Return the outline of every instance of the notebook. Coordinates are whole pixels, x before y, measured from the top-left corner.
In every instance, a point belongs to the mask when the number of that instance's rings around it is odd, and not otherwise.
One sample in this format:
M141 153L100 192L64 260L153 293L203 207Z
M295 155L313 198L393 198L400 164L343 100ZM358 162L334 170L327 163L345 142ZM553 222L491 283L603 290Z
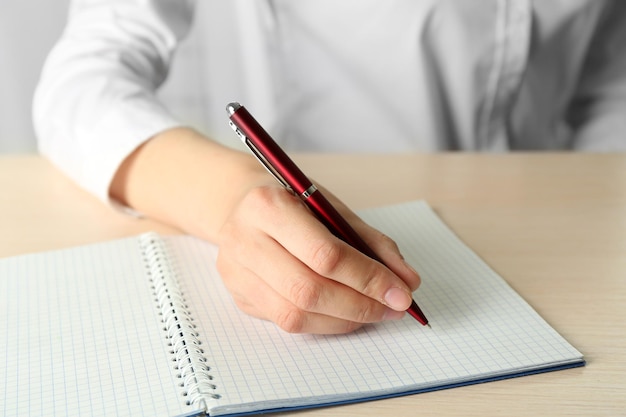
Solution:
M584 365L584 357L551 327L511 287L453 234L424 201L361 211L362 218L395 239L407 260L420 272L424 283L414 295L433 328L423 327L408 315L402 320L369 325L348 335L320 336L287 334L271 323L246 316L237 309L215 269L216 247L189 236L160 236L153 233L80 247L0 259L0 415L131 415L135 416L234 415L322 406L404 395Z

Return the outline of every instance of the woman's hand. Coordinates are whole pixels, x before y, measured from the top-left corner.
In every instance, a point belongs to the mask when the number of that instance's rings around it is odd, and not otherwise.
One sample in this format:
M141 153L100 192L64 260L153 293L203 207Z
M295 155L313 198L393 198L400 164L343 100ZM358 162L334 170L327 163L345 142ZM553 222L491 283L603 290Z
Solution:
M225 283L240 309L251 315L274 322L287 332L306 333L343 333L352 331L367 323L402 318L411 301L411 291L416 289L420 281L419 276L402 259L394 242L364 223L327 191L321 190L368 244L394 271L364 255L330 233L298 198L287 192L268 176L270 183L250 189L226 220L218 236L219 252L217 265Z
M387 266L378 263L332 235L299 199L282 188L250 155L220 145L190 129L176 128L157 135L131 154L118 170L112 182L110 193L112 198L144 214L219 245L218 268L237 305L246 313L274 322L288 332L319 333L347 333L367 323L401 318L411 302L411 291L418 287L420 278L402 259L394 242L366 224L336 198L322 188L324 194Z

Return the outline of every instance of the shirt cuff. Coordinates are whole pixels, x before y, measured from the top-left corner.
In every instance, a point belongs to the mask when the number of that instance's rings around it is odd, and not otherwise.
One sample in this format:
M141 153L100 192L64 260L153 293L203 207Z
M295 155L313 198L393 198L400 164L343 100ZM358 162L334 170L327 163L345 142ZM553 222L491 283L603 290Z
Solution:
M145 142L159 133L172 128L181 126L180 122L175 118L157 101L138 98L124 101L116 106L115 110L108 113L81 140L81 152L83 156L78 181L82 186L102 200L110 204L119 204L111 200L109 193L111 183L122 162L135 150Z

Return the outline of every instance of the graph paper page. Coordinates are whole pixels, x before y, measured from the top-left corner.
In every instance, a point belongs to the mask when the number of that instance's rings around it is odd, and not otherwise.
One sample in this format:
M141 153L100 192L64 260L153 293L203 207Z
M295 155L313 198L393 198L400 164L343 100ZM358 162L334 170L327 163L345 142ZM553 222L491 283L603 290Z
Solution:
M248 317L238 311L213 268L216 249L189 238L166 238L183 277L183 290L186 294L221 398L212 402L214 415L263 409L303 406L420 390L517 373L558 364L581 361L581 355L536 314L531 307L447 228L425 202L414 202L402 205L375 209L360 213L364 219L396 240L406 258L421 274L423 282L415 297L432 324L432 329L420 325L407 315L403 320L366 326L352 334L336 336L291 335L280 330L273 324Z
M222 283L215 266L217 247L189 236L162 237L166 256L175 272L198 335L218 398L206 400L212 415L312 406L425 390L582 362L582 356L552 329L510 287L455 236L423 201L360 212L364 219L396 240L407 260L419 271L424 281L415 296L434 328L427 329L408 316L403 320L366 326L352 334L337 336L290 335L271 324L244 315L236 307ZM186 406L155 304L138 238L130 238L88 246L0 260L0 407L1 415L179 415L193 410Z
M179 415L186 409L166 349L162 332L137 237L101 244L0 260L0 415L9 416L43 415L50 416L82 415L97 416L156 416Z

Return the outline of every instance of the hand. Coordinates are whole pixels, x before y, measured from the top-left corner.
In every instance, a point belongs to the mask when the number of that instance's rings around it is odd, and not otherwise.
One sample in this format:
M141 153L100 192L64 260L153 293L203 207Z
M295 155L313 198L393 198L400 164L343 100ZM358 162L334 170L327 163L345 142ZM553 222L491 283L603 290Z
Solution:
M226 285L240 308L248 314L275 322L288 332L325 333L340 333L352 331L366 323L402 317L410 302L410 291L415 290L420 282L419 276L403 261L394 242L367 225L326 190L321 190L331 202L388 267L374 261L335 237L315 218L300 200L287 192L249 155L223 146L188 128L173 128L157 135L129 155L117 171L111 185L110 194L113 199L144 214L219 245L218 267Z
M253 188L244 196L223 225L218 236L219 252L217 265L226 285L240 309L250 315L273 322L289 333L343 333L352 331L367 323L402 318L411 301L411 293L421 283L418 274L404 262L394 242L378 231L370 227L327 191L322 191L389 268L369 258L334 236L320 223L300 200L272 182Z

